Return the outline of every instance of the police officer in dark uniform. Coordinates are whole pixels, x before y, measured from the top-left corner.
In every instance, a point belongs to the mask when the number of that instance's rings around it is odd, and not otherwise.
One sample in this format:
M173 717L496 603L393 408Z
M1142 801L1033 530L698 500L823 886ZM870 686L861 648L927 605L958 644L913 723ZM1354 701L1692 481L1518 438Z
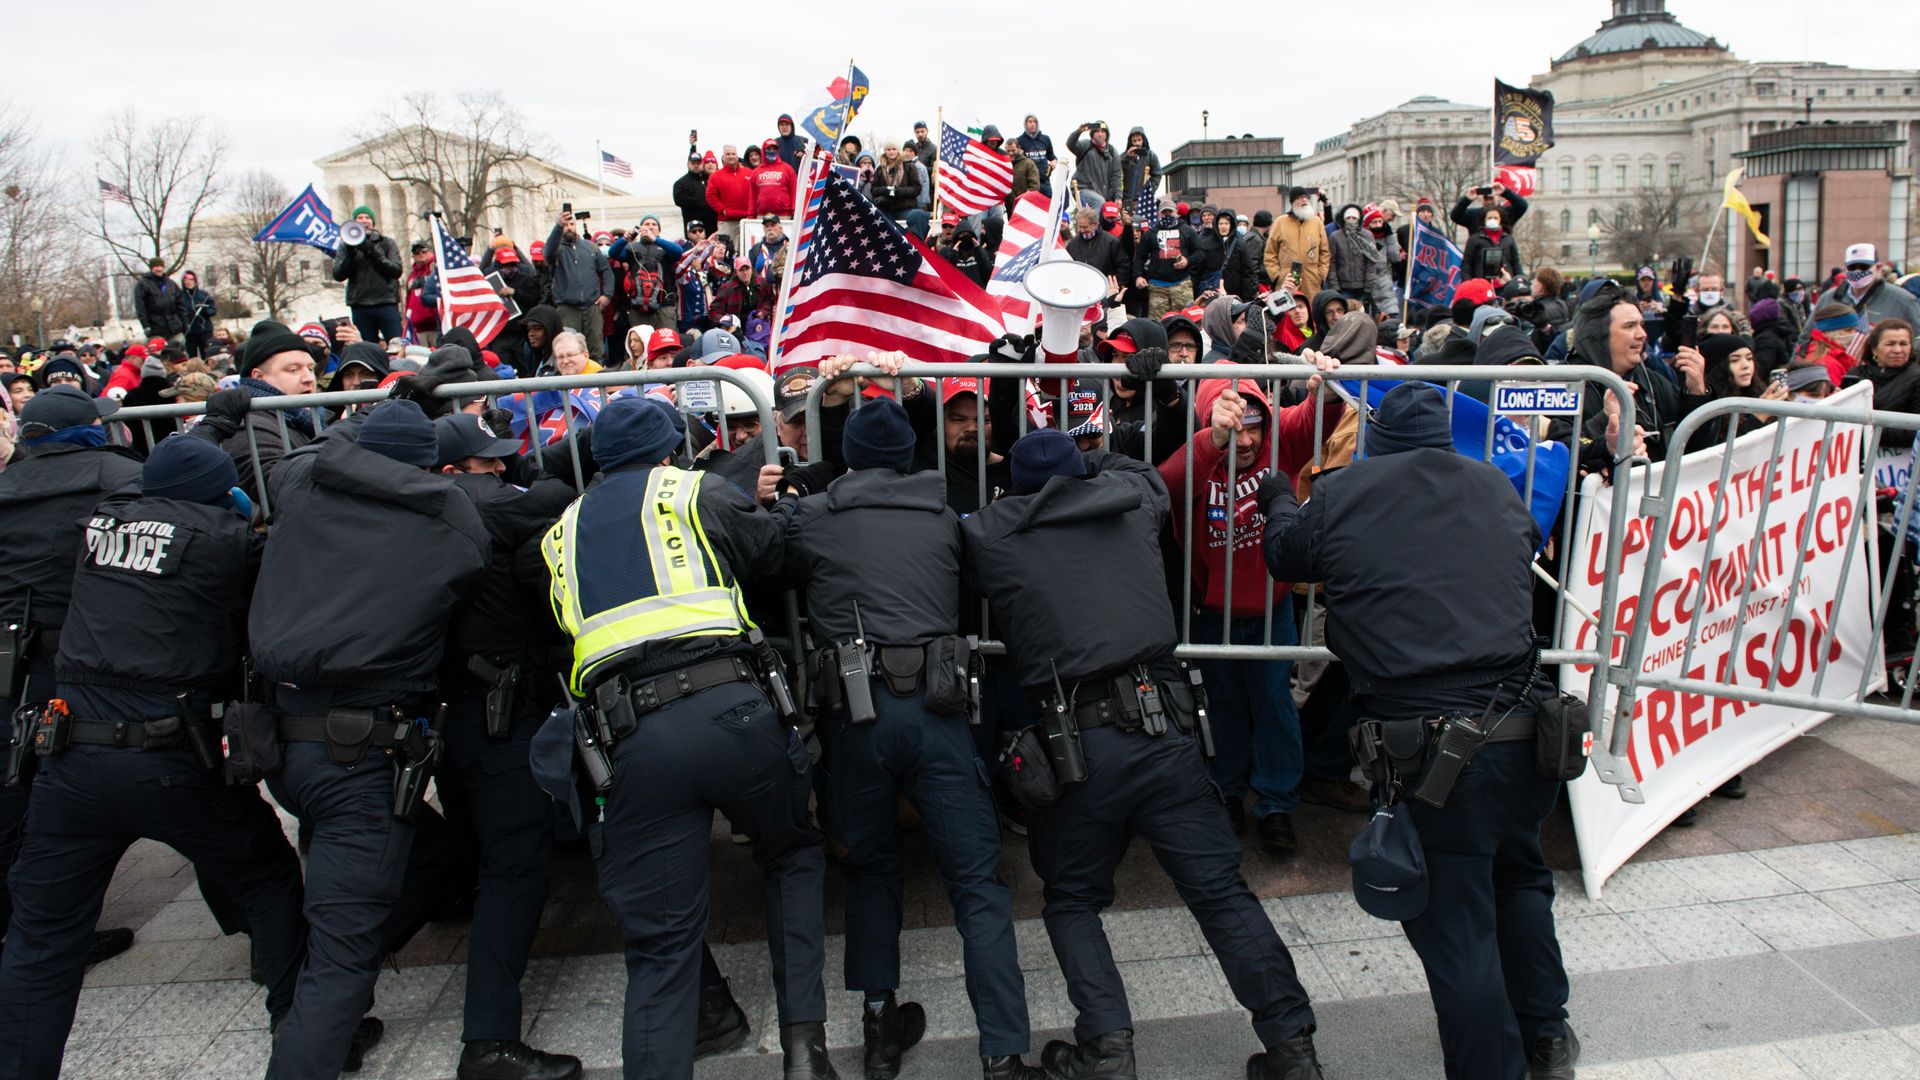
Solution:
M487 567L492 542L470 498L450 479L430 473L439 456L434 427L412 401L390 401L371 411L354 440L333 439L284 459L270 478L276 526L267 544L249 621L253 661L269 688L284 766L267 777L273 797L314 829L306 870L310 952L289 1013L276 1030L269 1080L333 1077L379 1035L378 1020L360 1021L371 1001L380 961L422 925L432 882L446 865L446 823L418 799L439 753L438 737L425 727L440 701L439 676L452 610ZM372 551L349 575L327 569L345 551Z
M968 725L972 712L971 651L957 634L961 606L959 518L946 504L946 478L934 471L912 472L916 441L906 410L890 398L879 398L853 412L844 429L842 449L850 472L798 503L787 533L787 559L795 578L804 580L815 637L830 644L818 678L829 696L840 701L820 727L829 752L827 829L847 848L839 862L846 880L846 988L864 992L865 1075L884 1080L898 1075L901 1057L925 1032L923 1006L898 1002L903 888L895 797L903 791L919 809L963 938L967 991L976 1013L984 1074L990 1080L1038 1080L1043 1074L1022 1062L1031 1034L1011 919L1011 890L998 874L1000 839L996 813ZM874 567L866 552L899 552L912 557L910 573Z
M1239 873L1241 851L1201 753L1205 716L1185 673L1171 659L1179 636L1164 586L1159 538L1171 508L1168 494L1154 467L1114 453L1080 453L1070 436L1052 427L1028 433L1012 446L1013 494L990 504L961 523L969 575L1006 631L1017 677L1043 718L1037 730L1059 791L1056 801L1033 810L1029 823L1031 859L1045 886L1044 921L1077 1011L1075 1045L1053 1041L1042 1053L1049 1077L1135 1077L1132 1018L1099 916L1114 900L1114 872L1133 833L1147 840L1197 921L1266 1049L1248 1062L1249 1080L1320 1080L1312 1038L1315 1018L1288 951ZM1077 588L1074 567L1098 567L1101 580L1134 583L1132 588Z
M604 474L543 538L555 614L573 638L572 693L586 700L589 712L556 711L536 739L535 753L569 743L564 727L581 726L582 757L604 804L589 831L601 892L626 937L628 976L622 1060L627 1078L682 1080L692 1075L708 902L707 846L716 808L754 842L754 858L766 876L767 921L787 1080L836 1078L824 1044L823 840L807 819L810 759L793 726L776 713L756 679L757 653L737 580L778 575L783 564L783 524L732 484L669 464L681 442L662 402L629 398L606 405L593 426L593 454ZM611 758L599 756L601 734L612 740Z
M1455 453L1444 392L1426 383L1404 383L1386 393L1365 433L1363 460L1316 478L1310 502L1300 507L1286 483L1263 481L1259 494L1267 515L1264 540L1268 568L1280 580L1325 582L1328 645L1346 666L1360 716L1384 722L1464 715L1488 732L1437 809L1415 796L1405 802L1424 848L1429 886L1425 911L1401 923L1427 971L1449 1077L1461 1080L1570 1080L1580 1046L1566 1022L1569 987L1554 929L1552 876L1542 856L1539 834L1560 786L1533 769L1535 695L1549 690L1537 670L1531 623L1531 561L1539 540L1538 527L1510 481L1497 467ZM1409 561L1403 541L1410 529L1420 535L1420 558ZM1425 791L1421 776L1407 776L1407 789Z
M40 704L55 694L55 666L87 514L110 493L138 488L141 462L132 451L110 444L100 421L120 408L113 400L91 397L74 385L54 385L40 391L19 413L21 444L26 456L0 472L0 707L9 722L18 704ZM36 758L21 745L8 754L14 773L0 789L0 928L10 919L12 906L6 878L21 842ZM134 941L131 930L120 928L95 933L89 963L124 951Z
M85 543L61 637L57 698L40 722L42 760L24 844L12 872L16 904L0 976L0 1076L53 1079L57 1075L79 996L87 943L117 863L134 840L147 837L167 844L194 861L197 873L240 903L266 971L268 1013L276 1021L287 1012L306 942L300 866L276 816L254 786L226 784L211 706L235 696L249 600L263 542L249 525L250 503L232 496L241 480L229 456L208 441L173 435L157 445L142 471L141 493L110 496L85 518Z
M521 1041L523 1018L520 985L552 880L552 804L531 778L528 744L544 718L554 678L565 669L564 642L540 594L546 582L537 540L573 499L574 489L559 480L541 480L524 490L504 481L505 462L519 454L520 441L496 436L474 413L456 412L436 419L437 466L474 504L491 537L487 569L455 612L442 680L446 701L445 756L439 775L441 801L450 818L466 817L479 841L478 887L469 934L463 1049L457 1073L459 1080L570 1080L582 1071L579 1059L535 1050Z

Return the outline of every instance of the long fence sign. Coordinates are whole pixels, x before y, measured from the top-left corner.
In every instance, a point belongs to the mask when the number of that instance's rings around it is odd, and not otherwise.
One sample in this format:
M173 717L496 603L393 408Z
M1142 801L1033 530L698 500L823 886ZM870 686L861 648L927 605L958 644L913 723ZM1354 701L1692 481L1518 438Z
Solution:
M1596 898L1606 878L1678 816L1742 770L1827 718L1827 714L1661 687L1667 680L1702 680L1734 686L1851 699L1861 685L1879 690L1886 684L1873 628L1876 532L1871 519L1857 529L1868 430L1856 425L1787 417L1744 434L1734 442L1636 470L1625 491L1590 478L1584 489L1566 588L1576 605L1599 614L1617 663L1637 617L1648 625L1637 673L1645 690L1635 702L1627 766L1646 801L1630 804L1590 771L1568 787L1586 888ZM1612 499L1637 499L1645 483L1662 486L1671 467L1682 470L1669 505L1658 516L1630 515L1618 565L1607 566ZM1650 610L1639 612L1643 594L1622 588L1611 611L1600 608L1603 580L1641 581L1657 544ZM1571 605L1561 640L1591 650L1599 630ZM1582 694L1592 673L1583 665L1564 665L1563 689ZM1862 387L1829 398L1834 405L1862 404Z

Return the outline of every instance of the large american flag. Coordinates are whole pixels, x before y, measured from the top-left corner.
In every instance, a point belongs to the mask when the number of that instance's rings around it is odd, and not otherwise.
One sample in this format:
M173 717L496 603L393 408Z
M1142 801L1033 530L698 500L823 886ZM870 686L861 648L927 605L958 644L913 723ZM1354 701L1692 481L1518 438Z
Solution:
M995 265L995 271L986 288L987 293L1000 301L1004 324L1009 333L1024 334L1031 331L1035 320L1030 297L1022 284L1027 272L1041 260L1046 249L1042 242L1046 236L1051 212L1050 200L1044 192L1027 192L1015 204L1004 229ZM1064 249L1064 241L1057 228L1052 230L1054 249Z
M619 157L609 152L602 150L600 154L602 167L605 173L625 178L631 178L633 174L631 165Z
M437 257L441 296L440 329L444 331L460 327L468 328L482 347L490 343L509 320L505 304L459 244L446 233L439 216L431 219Z
M889 218L836 173L827 174L811 234L811 246L791 293L792 309L781 330L780 365L817 364L837 354L850 353L864 360L866 352L899 350L916 360L934 363L965 362L1004 332L995 300Z
M981 141L943 121L938 164L938 193L944 205L962 216L978 213L1003 202L1011 192L1013 176L1011 161L1007 155L989 148Z

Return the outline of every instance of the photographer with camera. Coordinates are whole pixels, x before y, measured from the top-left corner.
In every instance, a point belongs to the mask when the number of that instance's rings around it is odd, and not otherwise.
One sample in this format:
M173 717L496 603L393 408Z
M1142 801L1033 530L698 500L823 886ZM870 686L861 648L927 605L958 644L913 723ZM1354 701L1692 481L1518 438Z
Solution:
M948 213L943 215L941 225L943 237L950 234L951 242L943 241L935 252L984 289L992 276L992 256L981 245L978 237L970 226L961 223L956 214Z
M1450 220L1474 233L1487 228L1486 216L1490 211L1499 213L1502 226L1507 232L1513 230L1530 207L1527 201L1498 182L1487 185L1471 188L1462 194L1450 213ZM1477 199L1479 205L1473 205Z
M1518 250L1512 231L1512 221L1521 215L1494 202L1489 193L1486 206L1477 213L1478 224L1470 226L1471 232L1463 253L1463 273L1471 277L1500 278L1502 270L1514 277L1520 276L1522 271ZM1462 216L1456 211L1455 221ZM1493 189L1478 189L1489 192Z
M1296 186L1288 189L1289 211L1287 216L1275 220L1268 234L1263 254L1263 262L1267 278L1278 288L1286 286L1290 278L1294 292L1311 297L1320 291L1331 266L1331 254L1329 240L1320 211L1326 200L1316 189Z
M213 297L199 286L197 274L192 270L182 271L180 280L186 351L190 357L204 357L213 338L213 324L216 314L216 306Z
M351 219L365 231L360 243L350 243L344 230L332 267L332 280L346 283L346 299L353 323L364 340L382 342L402 337L403 329L400 308L400 282L405 270L396 242L377 231L375 217L371 208L363 205L355 208Z
M582 234L576 218L588 216L573 213L570 202L564 204L545 243L544 254L552 273L552 297L563 327L579 331L586 337L590 355L596 361L604 361L605 349L602 313L611 305L615 289L614 277L607 255Z

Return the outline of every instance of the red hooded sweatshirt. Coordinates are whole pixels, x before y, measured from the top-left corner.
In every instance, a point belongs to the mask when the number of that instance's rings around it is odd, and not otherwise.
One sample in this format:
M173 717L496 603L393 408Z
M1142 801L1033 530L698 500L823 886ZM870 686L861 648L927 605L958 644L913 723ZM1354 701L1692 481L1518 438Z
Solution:
M741 220L753 214L753 196L752 173L737 163L730 168L723 166L710 176L706 188L706 199L721 221Z
M1222 380L1202 381L1197 400L1199 415L1194 438L1158 467L1171 496L1176 533L1185 544L1197 533L1201 541L1192 544L1193 597L1203 610L1216 613L1226 608L1227 508L1230 500L1233 525L1233 591L1231 615L1246 618L1265 615L1268 578L1262 547L1265 516L1255 493L1260 480L1268 474L1270 449L1263 439L1253 470L1236 473L1231 501L1226 495L1232 442L1224 449L1215 448L1210 434L1213 404L1226 387ZM1280 411L1276 422L1270 400L1256 380L1234 380L1234 389L1249 402L1259 402L1268 416L1267 435L1278 440L1278 467L1290 480L1313 461L1316 434L1314 402L1310 399ZM1345 407L1340 398L1328 392L1323 409L1323 434L1332 434ZM1191 520L1181 520L1186 497L1187 457L1193 455L1194 494ZM1287 596L1291 583L1274 582L1275 599Z
M777 140L767 140L763 147L764 163L752 172L753 213L757 218L770 212L786 219L792 216L796 196L797 172L779 157Z
M140 385L142 380L141 369L147 357L145 347L135 345L129 348L100 391L99 396L118 400Z

